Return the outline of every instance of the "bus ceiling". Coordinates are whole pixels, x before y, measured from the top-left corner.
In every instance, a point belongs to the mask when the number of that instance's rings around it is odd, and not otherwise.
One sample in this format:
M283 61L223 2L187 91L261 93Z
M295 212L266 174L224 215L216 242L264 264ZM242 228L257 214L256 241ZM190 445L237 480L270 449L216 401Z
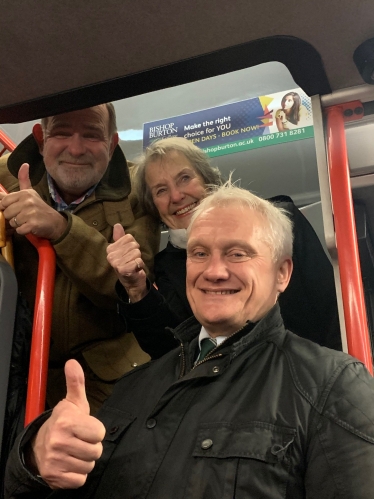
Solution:
M30 3L3 0L0 19L0 123L18 123L65 111L72 110L133 96L230 72L270 61L279 61L287 66L296 82L309 95L326 95L326 99L333 98L343 89L360 86L364 83L353 59L354 52L363 42L373 37L374 13L371 0L363 0L358 3L347 0L317 0L305 2L284 2L269 0L265 3L259 2L215 0L167 2L163 0L139 0L135 3L128 0L93 0L89 2L51 2L46 0ZM374 100L374 86L366 85L369 98L361 100Z

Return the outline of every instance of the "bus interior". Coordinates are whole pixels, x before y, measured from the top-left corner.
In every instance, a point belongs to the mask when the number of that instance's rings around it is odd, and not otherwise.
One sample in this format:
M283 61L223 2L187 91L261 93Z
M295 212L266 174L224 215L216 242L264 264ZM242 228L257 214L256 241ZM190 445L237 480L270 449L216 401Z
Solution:
M265 198L280 195L289 195L313 226L334 268L343 349L362 360L372 373L372 352L374 333L374 248L374 8L371 0L363 0L357 4L346 0L292 2L280 3L274 0L265 3L236 0L229 3L222 0L166 2L162 0L130 2L126 0L75 2L52 3L45 0L20 7L9 0L4 0L0 20L0 59L2 63L0 82L0 149L5 154L30 133L32 125L43 117L113 101L115 106L121 146L128 161L135 161L144 148L144 125L273 94L286 93L292 89L299 89L309 98L313 121L313 136L299 140L271 144L242 151L212 156L211 161L227 178L233 171L233 180L240 180L240 185ZM2 336L0 410L0 443L6 400L6 392L17 289L13 272L2 256L0 268L0 330ZM167 243L163 236L161 248Z

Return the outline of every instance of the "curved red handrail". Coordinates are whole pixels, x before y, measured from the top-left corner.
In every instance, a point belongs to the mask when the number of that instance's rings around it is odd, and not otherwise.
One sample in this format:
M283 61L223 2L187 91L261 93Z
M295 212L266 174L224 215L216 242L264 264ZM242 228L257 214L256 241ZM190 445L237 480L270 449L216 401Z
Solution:
M0 143L4 145L4 149L1 150L0 155L1 156L5 150L12 151L15 149L16 145L1 129L0 131Z
M45 410L46 389L48 369L48 365L53 299L56 259L55 252L51 244L48 240L37 237L31 234L25 235L37 250L39 257L39 262L36 289L30 359L26 407L25 420L25 426ZM0 192L7 193L6 189L0 183Z
M39 261L36 290L30 360L28 383L25 418L25 426L45 410L46 390L48 371L48 365L52 316L53 299L56 264L56 257L55 252L51 244L48 240L30 234L26 236L38 251Z
M343 112L342 108L338 105L326 108L327 118L327 141L329 164L331 195L334 218L340 277L341 281L343 305L348 347L348 353L363 362L371 374L373 373L372 357L361 273L351 189L344 123Z

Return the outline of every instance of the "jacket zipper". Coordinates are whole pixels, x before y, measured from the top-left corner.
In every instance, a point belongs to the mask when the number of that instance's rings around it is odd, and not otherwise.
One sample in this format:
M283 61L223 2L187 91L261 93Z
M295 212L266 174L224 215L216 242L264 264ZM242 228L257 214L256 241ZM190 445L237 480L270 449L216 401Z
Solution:
M193 366L191 370L195 369L195 368L203 363L208 360L210 360L216 358L222 357L223 354L219 353L221 354L212 355L212 356L208 354L202 361L200 361ZM213 352L215 349L212 350L212 351ZM223 341L221 344L224 343ZM217 348L216 346L215 348Z
M200 365L208 360L210 360L216 358L222 357L223 354L220 353L215 355L210 355L215 352L216 349L220 347L230 338L231 338L238 333L243 330L246 326L246 323L245 325L240 328L240 329L236 331L231 335L229 336L211 351L211 353L206 356L203 360L197 363L192 367L191 371ZM179 376L179 380L180 379L184 376L185 366L186 365L185 358L183 343L181 343L181 347L182 365L181 372Z

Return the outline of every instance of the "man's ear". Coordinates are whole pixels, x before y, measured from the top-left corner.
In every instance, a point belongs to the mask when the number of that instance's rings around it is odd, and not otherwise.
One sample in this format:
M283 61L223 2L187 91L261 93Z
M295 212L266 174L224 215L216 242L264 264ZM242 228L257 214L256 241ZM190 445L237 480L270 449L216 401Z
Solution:
M289 283L292 273L293 267L293 263L291 258L286 258L280 262L278 267L277 276L277 291L281 293L286 289Z
M112 157L115 147L117 146L119 142L119 138L118 133L114 133L111 140L110 148L109 155L110 153L110 158Z
M43 130L41 124L38 123L33 126L32 133L38 145L40 154L43 154L44 141L44 137Z

